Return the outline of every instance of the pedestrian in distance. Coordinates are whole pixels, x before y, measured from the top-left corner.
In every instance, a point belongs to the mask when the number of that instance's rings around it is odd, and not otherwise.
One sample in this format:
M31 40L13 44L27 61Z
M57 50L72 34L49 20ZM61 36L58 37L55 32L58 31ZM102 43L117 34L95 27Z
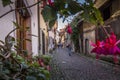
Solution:
M69 56L71 56L72 52L71 53L72 48L70 44L68 44L67 47Z

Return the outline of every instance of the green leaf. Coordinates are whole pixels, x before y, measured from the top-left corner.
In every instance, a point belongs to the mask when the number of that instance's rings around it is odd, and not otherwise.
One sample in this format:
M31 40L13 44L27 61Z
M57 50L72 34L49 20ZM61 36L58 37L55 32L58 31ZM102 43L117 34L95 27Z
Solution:
M69 13L67 9L64 9L59 12L63 15L69 15Z
M31 39L23 39L30 42L31 42Z
M44 80L46 80L46 76L43 74L39 73L37 76L38 79L41 80L41 78Z
M12 1L10 0L2 0L2 3L4 7L12 3Z
M11 41L13 41L14 43L15 39L14 37L13 37L11 37Z
M56 10L59 11L65 9L66 0L53 0L55 1L54 4Z
M75 14L78 12L79 12L84 9L80 6L81 5L76 2L77 1L72 1L68 3L68 11L72 14L74 15Z
M104 23L103 19L99 10L95 8L93 8L95 13L95 15L97 19L97 20L102 26Z
M25 57L26 56L28 55L28 51L26 50L22 50L22 51Z
M17 55L16 59L21 62L24 62L25 61L24 58L18 55Z
M19 28L20 27L18 23L14 22L13 23L16 28Z
M43 70L43 74L47 77L49 78L50 76L50 72L47 70Z
M56 20L57 18L57 14L55 10L51 7L47 5L47 6L44 7L41 13L46 23L47 22L52 21L52 20Z
M84 18L85 21L92 23L96 25L99 23L102 24L104 23L101 15L100 11L94 7L93 6L84 4L84 11L81 15L83 19Z
M85 0L87 4L88 3L90 6L94 6L94 1L92 0Z
M49 26L51 29L54 25L56 21L57 20L52 20L49 22Z
M6 68L3 72L3 73L8 74L11 72L7 69Z
M26 80L37 80L36 77L32 76L28 76L27 75Z
M32 62L34 63L30 64L31 66L38 67L40 66L38 62Z
M27 69L28 67L28 65L24 63L21 64L22 69Z

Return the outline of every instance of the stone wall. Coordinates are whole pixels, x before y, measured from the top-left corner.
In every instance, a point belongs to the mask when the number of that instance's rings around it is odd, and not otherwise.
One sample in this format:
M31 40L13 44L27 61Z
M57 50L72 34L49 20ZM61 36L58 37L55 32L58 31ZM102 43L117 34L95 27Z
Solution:
M92 49L91 42L95 43L96 38L95 37L95 26L89 23L84 22L83 25L83 53L87 54L90 53L91 49Z

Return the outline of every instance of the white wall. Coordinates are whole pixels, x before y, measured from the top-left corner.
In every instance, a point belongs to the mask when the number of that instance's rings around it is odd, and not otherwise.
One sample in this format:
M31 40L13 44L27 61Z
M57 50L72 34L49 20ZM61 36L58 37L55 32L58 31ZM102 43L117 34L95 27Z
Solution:
M14 26L12 22L15 21L15 12L14 11L1 18L0 19L0 40L4 40L5 37L8 33L9 32L12 30L13 30ZM38 29L37 14L37 6L35 6L29 9L32 9L30 10L31 18L31 30L32 34L38 36ZM37 55L38 53L38 37L32 36L32 49L33 55ZM6 12L10 10L9 6L3 8L1 0L0 1L0 16ZM30 5L35 3L34 0L28 0L28 4ZM16 34L14 33L11 35L16 36Z
M51 29L51 31L49 31L49 41L48 45L49 43L48 50L52 50L54 47L54 43L53 45L54 39L54 33Z
M12 22L15 21L15 15L14 11L1 18L0 19L0 40L3 40L4 41L5 36L12 30L13 30L14 27ZM0 1L0 16L4 14L6 12L10 10L10 7L9 6L5 7L2 6L2 4L1 0ZM10 34L13 36L15 36L15 33L12 33L14 34Z
M31 14L32 12L31 17L31 30L32 34L38 36L38 23L37 10L37 5L35 6L30 8L31 10ZM33 56L38 55L38 37L32 36L32 48ZM35 3L37 1L33 0L27 0L29 4L30 5Z
M49 31L49 37L55 38L54 37L54 32L53 31Z

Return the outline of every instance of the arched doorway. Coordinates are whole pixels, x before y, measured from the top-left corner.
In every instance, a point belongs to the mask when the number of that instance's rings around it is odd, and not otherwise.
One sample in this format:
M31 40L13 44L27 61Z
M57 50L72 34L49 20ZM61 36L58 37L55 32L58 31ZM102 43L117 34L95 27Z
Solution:
M85 54L88 54L89 52L89 40L87 39L85 39Z

